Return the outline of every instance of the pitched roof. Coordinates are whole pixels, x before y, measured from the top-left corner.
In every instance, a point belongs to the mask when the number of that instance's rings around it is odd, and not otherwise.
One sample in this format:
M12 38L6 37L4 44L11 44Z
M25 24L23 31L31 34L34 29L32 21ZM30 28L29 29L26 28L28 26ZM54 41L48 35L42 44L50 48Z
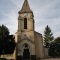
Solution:
M31 11L29 4L27 0L25 0L23 4L22 9L18 12L21 13L32 13L32 9Z

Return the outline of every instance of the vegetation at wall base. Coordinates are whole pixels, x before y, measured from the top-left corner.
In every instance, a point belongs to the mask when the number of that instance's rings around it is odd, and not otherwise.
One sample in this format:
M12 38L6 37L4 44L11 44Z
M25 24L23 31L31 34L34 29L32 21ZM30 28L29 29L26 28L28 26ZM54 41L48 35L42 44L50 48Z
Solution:
M0 60L6 60L6 58L0 58Z

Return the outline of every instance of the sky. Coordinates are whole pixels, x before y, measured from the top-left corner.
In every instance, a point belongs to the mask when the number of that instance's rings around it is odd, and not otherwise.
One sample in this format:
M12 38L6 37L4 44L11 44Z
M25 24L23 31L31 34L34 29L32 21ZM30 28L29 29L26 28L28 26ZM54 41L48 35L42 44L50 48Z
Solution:
M34 14L35 26L35 31L36 31L42 34L43 35L44 35L44 31L46 26L48 25L51 29L54 37L57 38L55 37L60 37L60 0L28 0L30 7ZM18 12L21 10L24 0L0 0L0 25L5 24L3 25L7 26L10 32L10 34L15 34L17 32L18 26Z

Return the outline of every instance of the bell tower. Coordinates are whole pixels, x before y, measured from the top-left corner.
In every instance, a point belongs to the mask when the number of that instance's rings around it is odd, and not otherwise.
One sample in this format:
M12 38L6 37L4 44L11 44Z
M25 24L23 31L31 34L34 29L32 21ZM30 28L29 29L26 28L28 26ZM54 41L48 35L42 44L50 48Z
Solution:
M18 19L18 25L17 38L17 43L16 52L17 60L25 60L26 59L31 60L35 60L36 57L35 52L35 47L34 34L34 16L32 10L31 10L29 5L28 0L24 0L24 1L23 5L21 9L18 13L19 14Z
M34 30L34 18L32 10L30 8L27 0L25 0L23 4L22 9L17 13L19 13L18 22L18 29L19 33L21 31L29 31Z

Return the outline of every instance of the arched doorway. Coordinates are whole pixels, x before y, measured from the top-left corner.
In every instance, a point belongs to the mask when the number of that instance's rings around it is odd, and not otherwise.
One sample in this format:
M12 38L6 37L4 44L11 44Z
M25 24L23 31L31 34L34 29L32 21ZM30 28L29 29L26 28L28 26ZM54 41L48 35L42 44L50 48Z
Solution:
M25 43L24 45L23 56L23 60L28 59L30 59L30 54L28 44Z

